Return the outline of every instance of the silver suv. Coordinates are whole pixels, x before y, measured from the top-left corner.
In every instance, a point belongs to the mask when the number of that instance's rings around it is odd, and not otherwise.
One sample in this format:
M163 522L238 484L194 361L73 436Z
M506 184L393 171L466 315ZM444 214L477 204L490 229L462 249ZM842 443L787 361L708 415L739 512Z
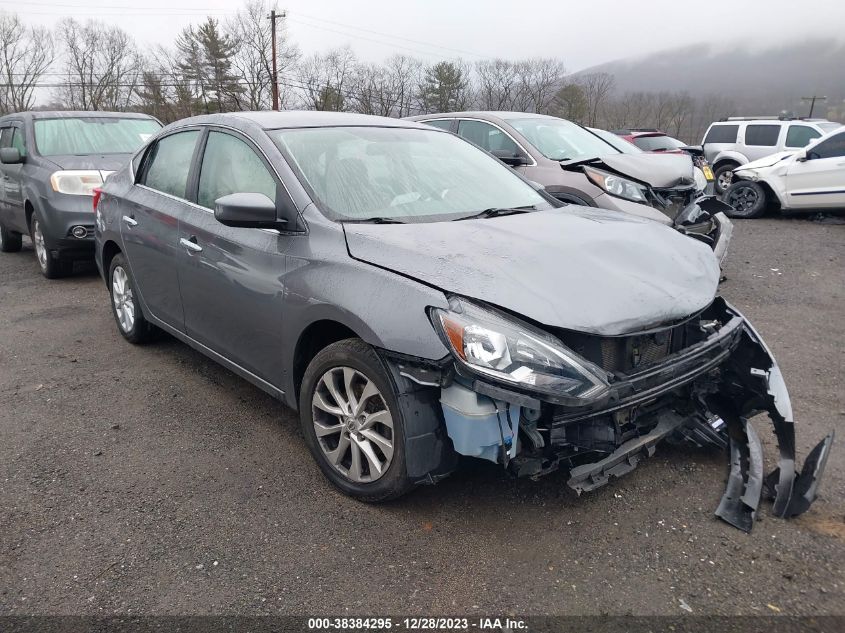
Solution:
M725 120L712 123L708 129L702 141L705 157L714 170L716 193L722 194L730 184L734 169L747 163L781 151L804 148L813 140L838 128L842 125L822 119L787 119L775 117L732 117Z

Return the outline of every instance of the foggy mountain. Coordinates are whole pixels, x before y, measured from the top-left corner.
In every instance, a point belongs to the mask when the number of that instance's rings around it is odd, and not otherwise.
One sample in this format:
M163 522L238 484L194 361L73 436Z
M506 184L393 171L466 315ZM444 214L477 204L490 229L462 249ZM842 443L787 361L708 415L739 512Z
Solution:
M777 114L783 110L789 110L800 116L807 115L809 103L800 101L802 96L827 95L827 102L818 102L813 116L826 116L836 119L845 115L845 42L832 39L787 43L777 48L759 49L738 46L732 49L702 45L689 46L640 57L621 60L592 67L575 74L606 72L615 76L617 93L633 92L686 91L695 96L718 94L729 99L737 106L737 115Z

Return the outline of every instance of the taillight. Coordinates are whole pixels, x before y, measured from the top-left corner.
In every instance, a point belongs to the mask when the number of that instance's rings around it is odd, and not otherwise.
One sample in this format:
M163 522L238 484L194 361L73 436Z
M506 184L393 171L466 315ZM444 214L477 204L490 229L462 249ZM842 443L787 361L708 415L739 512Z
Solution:
M92 201L93 207L93 211L96 212L99 203L102 195L102 188L94 188L92 192L93 196Z

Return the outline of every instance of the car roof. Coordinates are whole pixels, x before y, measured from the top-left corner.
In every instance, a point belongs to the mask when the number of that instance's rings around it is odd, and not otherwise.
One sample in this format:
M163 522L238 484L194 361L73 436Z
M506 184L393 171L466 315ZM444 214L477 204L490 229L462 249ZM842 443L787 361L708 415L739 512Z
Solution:
M196 116L178 121L179 126L190 124L204 124L249 123L266 130L291 128L348 126L413 128L431 130L430 126L425 126L401 119L344 112L291 110L289 111L248 111Z
M746 118L736 117L732 117L727 119L713 122L710 126L760 124L771 125L808 124L830 123L831 121L821 118L777 118L755 117Z
M11 113L3 116L2 119L11 118L26 118L34 120L45 119L70 118L114 118L145 119L156 120L152 116L144 113L128 112L100 111L53 110L35 110L33 111Z
M557 119L561 118L535 113L511 111L456 111L458 112L438 113L419 115L405 118L406 120L417 121L441 118L479 118L505 121L515 119L525 119L529 118L548 119Z

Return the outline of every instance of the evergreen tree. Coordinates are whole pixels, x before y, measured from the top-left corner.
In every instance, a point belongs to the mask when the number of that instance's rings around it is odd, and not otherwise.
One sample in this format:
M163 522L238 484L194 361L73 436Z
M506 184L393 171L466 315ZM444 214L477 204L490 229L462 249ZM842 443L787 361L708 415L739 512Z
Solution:
M243 90L238 78L232 71L232 58L236 51L237 47L236 43L220 30L219 24L214 18L210 17L197 30L196 37L202 51L204 83L208 88L211 103L215 112L221 112L231 109L236 98Z
M470 99L469 90L469 82L466 71L457 63L446 61L442 61L430 66L426 69L421 90L421 99L426 112L445 112L461 110L465 108Z

